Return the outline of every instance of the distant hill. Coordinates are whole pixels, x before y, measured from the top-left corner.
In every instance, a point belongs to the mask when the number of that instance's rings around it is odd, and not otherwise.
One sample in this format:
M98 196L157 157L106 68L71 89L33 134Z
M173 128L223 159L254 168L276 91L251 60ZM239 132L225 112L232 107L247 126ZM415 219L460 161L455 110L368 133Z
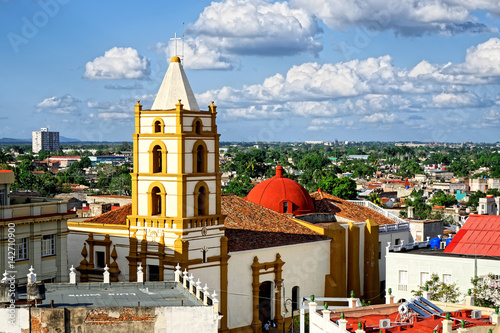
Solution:
M1 138L0 140L0 144L30 144L32 143L32 139L25 139L5 138ZM81 140L72 138L69 138L62 136L59 137L60 143L74 143L81 142Z
M61 136L60 135L59 140L62 143L77 142L81 142L81 140L72 138L68 138L63 136Z
M28 139L24 139L6 138L1 138L0 140L0 144L31 144L31 139L27 140Z

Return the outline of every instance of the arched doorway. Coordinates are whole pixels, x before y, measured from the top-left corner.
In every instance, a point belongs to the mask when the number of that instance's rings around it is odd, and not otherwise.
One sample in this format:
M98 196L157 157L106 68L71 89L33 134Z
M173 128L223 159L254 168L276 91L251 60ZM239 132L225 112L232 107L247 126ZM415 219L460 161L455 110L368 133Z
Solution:
M259 290L259 320L263 323L267 322L267 321L272 319L272 294L273 290L271 281L265 281L260 284Z

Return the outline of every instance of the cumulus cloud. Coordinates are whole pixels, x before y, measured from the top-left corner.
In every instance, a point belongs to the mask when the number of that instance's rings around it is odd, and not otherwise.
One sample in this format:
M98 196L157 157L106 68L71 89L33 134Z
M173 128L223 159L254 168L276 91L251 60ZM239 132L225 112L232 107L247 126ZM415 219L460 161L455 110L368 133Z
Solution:
M486 10L498 15L500 11L497 0L475 0L465 1L455 0L451 1L445 0L426 1L416 0L394 1L367 0L361 1L322 0L291 0L291 5L295 8L303 8L320 19L331 29L342 30L352 26L364 26L370 31L394 30L396 34L409 35L422 35L427 33L454 34L466 32L475 32L496 31L477 20L471 13L477 10Z
M355 121L341 118L317 118L312 120L306 130L309 131L323 131L341 127L349 129L356 129Z
M113 48L105 52L104 56L100 56L86 64L83 78L92 80L97 79L107 79L111 80L122 79L148 79L150 74L150 60L140 55L137 50L129 47L125 48L119 47L113 47Z
M81 101L68 94L67 95L60 97L53 96L45 99L41 102L36 105L36 112L44 112L56 114L73 114L78 113L79 109L79 105Z
M239 66L239 60L233 56L226 54L222 54L220 50L207 44L205 39L198 37L194 38L185 38L183 45L179 42L177 42L177 54L175 50L175 41L171 40L168 44L162 43L157 43L155 47L156 51L166 56L169 61L172 56L178 55L183 57L183 67L187 69L198 70L231 70L234 68Z
M373 113L375 114L367 115L360 119L361 122L370 123L374 123L385 124L389 123L391 124L396 123L400 123L403 121L402 120L399 116L394 113Z
M219 47L229 53L244 55L262 55L266 56L281 55L291 55L304 52L316 54L322 49L322 44L315 39L322 32L313 15L301 8L292 8L288 2L278 2L272 3L261 0L225 0L220 2L212 2L200 15L196 22L188 27L187 33L199 36L209 45Z
M479 98L476 94L471 92L449 93L443 92L442 94L436 95L432 97L432 103L429 105L436 108L452 108L475 107L484 107L492 104L492 102L484 101Z

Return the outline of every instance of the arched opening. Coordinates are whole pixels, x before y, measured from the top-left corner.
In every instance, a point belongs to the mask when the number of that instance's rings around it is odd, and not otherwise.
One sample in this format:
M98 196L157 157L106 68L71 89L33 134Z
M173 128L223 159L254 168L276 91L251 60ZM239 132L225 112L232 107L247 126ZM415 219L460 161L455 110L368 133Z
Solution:
M300 289L298 286L294 286L292 289L292 311L299 310L300 308Z
M208 215L208 197L206 187L202 186L198 189L197 200L197 216L201 216Z
M271 307L272 301L272 281L264 281L259 288L259 319L263 324L272 319L272 305Z
M154 187L151 192L151 201L152 205L151 206L152 210L151 215L161 215L162 211L162 204L161 191L158 187Z
M196 122L195 120L195 133L199 135L201 134L202 130L202 126L201 121L197 120Z
M199 145L196 150L196 168L195 172L198 173L202 173L206 171L205 168L205 161L206 155L205 148L201 145Z
M153 159L152 157L153 163L153 168L152 172L155 173L160 173L163 171L162 154L162 148L158 145L154 147L152 151Z
M161 133L162 131L162 124L160 120L156 120L154 123L154 133Z

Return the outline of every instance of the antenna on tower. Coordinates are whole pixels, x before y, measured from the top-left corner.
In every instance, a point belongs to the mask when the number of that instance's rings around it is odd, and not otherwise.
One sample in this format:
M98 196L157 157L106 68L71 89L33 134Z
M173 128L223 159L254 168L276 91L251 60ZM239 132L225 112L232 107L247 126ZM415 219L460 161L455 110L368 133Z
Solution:
M184 41L185 43L184 34L184 22L181 24L183 24L182 35L182 53L181 58L183 64L184 62Z

